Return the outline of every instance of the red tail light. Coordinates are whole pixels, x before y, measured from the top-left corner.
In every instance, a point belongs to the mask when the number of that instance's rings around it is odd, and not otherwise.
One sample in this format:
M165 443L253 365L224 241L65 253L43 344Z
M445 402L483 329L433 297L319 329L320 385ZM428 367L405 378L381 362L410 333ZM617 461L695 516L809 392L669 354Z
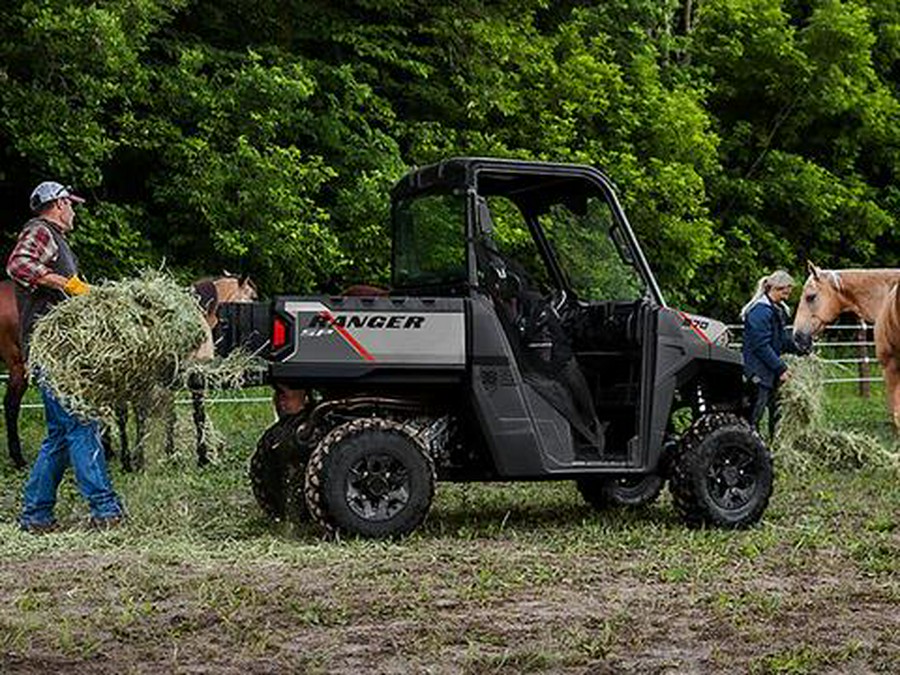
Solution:
M284 319L276 315L273 320L271 345L273 349L278 349L283 347L287 344L288 327Z

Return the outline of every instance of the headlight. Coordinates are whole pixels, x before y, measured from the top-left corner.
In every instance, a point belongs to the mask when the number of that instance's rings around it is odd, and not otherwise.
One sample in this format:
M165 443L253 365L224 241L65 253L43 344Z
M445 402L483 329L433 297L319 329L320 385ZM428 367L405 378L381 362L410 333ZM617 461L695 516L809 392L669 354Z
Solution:
M726 347L730 344L730 330L726 327L716 338L714 342L717 346Z

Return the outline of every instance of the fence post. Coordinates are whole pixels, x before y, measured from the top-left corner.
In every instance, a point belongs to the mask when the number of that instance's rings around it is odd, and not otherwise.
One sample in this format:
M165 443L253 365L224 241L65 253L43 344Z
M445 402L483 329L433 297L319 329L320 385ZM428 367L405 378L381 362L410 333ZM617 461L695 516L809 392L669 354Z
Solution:
M859 330L857 332L857 339L860 344L856 347L860 358L858 366L859 374L859 395L863 398L870 398L870 367L868 346L864 343L867 341L867 326L865 321L861 321Z

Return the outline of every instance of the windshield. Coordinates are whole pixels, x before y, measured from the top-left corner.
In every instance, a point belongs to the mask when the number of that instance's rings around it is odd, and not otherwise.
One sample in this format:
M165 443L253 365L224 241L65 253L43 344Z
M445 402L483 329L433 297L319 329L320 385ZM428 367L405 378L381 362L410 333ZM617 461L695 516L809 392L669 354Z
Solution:
M436 194L418 196L398 202L394 212L393 288L414 288L461 284L467 280L466 256L466 202L463 194Z

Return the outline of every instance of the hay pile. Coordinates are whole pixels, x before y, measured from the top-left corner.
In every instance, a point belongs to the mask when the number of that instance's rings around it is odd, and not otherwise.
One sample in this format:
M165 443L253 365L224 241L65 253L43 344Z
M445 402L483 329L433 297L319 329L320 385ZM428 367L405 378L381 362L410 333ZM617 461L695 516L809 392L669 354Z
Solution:
M825 363L815 356L801 358L790 358L791 378L780 387L781 403L781 419L775 433L774 448L778 461L791 470L802 471L817 467L825 467L838 470L857 469L864 467L900 467L900 455L886 448L876 438L860 432L839 430L831 426L825 416L824 395Z
M196 296L164 273L150 270L136 278L93 286L89 295L73 297L57 305L36 324L30 347L30 365L35 374L70 410L83 417L111 421L117 409L136 404L151 412L160 399L159 389L183 388L189 379L207 389L239 383L251 360L248 355L236 353L225 360L202 363L190 358L210 335Z

